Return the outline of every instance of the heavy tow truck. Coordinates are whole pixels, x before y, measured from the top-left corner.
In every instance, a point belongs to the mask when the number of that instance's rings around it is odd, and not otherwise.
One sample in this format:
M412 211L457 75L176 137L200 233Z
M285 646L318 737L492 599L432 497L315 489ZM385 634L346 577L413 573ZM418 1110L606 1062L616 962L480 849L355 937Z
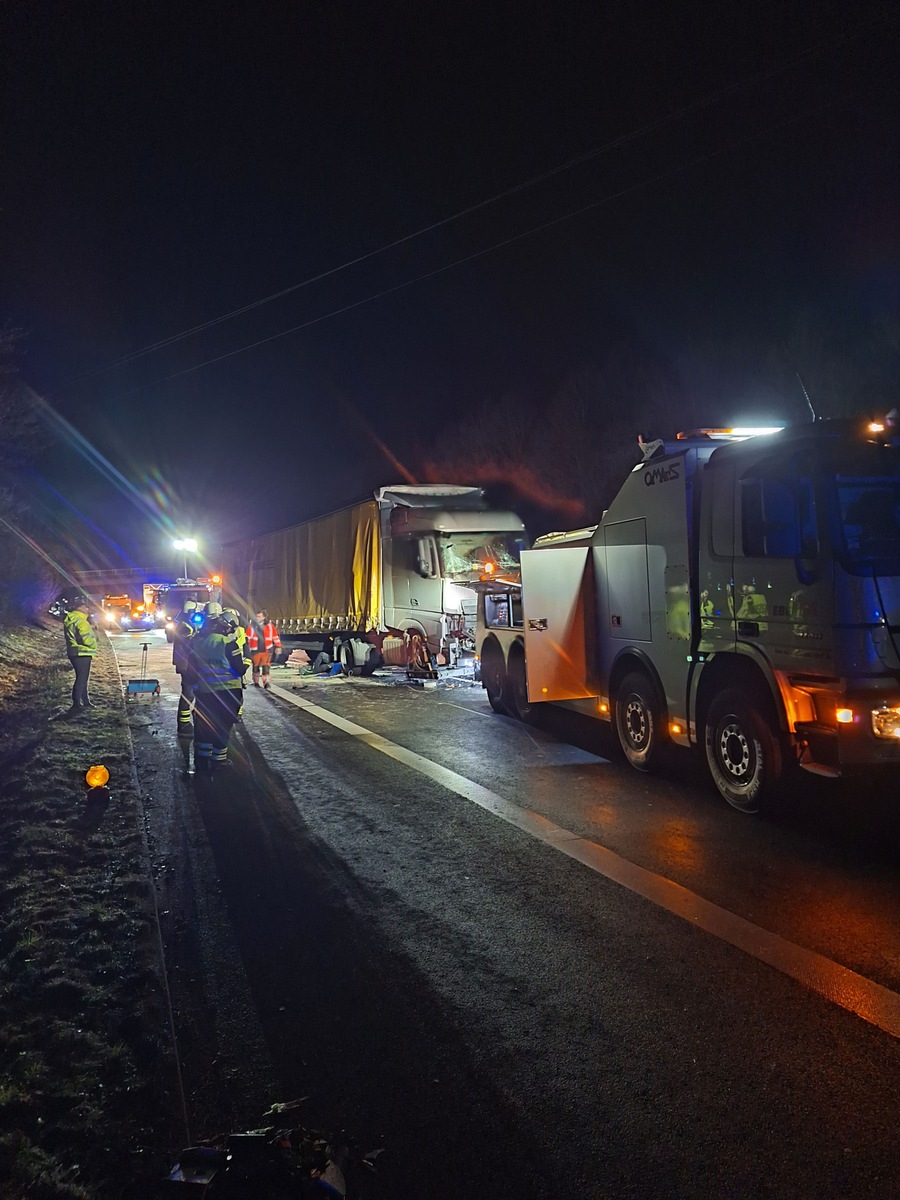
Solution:
M900 433L894 414L885 419L827 420L778 429L701 429L640 445L641 458L596 526L544 536L521 556L521 576L481 586L476 637L483 683L492 707L527 720L540 703L562 704L612 725L627 760L641 772L657 767L664 744L701 748L718 791L736 810L755 813L791 766L828 778L878 765L900 773Z

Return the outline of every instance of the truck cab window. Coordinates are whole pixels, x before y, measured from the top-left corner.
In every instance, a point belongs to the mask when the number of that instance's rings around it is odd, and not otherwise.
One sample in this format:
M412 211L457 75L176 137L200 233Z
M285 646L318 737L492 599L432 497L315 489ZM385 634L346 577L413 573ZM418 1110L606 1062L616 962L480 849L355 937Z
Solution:
M780 463L776 468L763 474L746 476L741 480L741 523L743 552L746 557L793 558L798 556L813 557L818 553L813 490L810 479L798 473L798 463Z
M486 624L493 628L508 628L511 623L511 612L508 594L485 596L485 612Z

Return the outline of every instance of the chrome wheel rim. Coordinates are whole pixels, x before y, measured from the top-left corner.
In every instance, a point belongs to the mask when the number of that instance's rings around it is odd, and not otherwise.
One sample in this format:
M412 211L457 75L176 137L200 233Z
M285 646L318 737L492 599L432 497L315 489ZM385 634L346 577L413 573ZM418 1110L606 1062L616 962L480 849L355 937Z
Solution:
M625 706L624 720L625 732L633 747L637 750L643 749L646 744L648 736L648 722L645 708L638 697L632 695Z
M724 770L737 784L746 784L751 776L753 763L753 755L749 740L735 717L729 717L719 727L719 759Z

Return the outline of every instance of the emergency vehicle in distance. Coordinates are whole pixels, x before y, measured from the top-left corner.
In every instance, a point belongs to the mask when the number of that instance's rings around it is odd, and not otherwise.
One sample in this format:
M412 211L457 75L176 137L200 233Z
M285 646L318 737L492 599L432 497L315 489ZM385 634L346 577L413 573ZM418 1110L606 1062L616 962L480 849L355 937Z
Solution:
M900 443L888 420L830 420L772 430L698 430L641 446L643 455L596 527L545 536L521 556L521 577L481 586L477 640L483 684L493 708L527 719L534 705L554 701L613 724L626 759L640 771L653 769L663 743L703 747L712 778L724 799L741 812L756 812L792 763L817 775L835 777L851 769L900 765Z
M153 585L156 589L156 615L157 623L163 625L168 643L174 642L175 620L187 600L194 600L200 609L209 602L220 602L222 591L220 575L214 574L206 578L198 579L178 578L173 583Z
M145 604L136 602L127 594L106 595L101 602L104 626L109 630L120 629L124 631L154 628L155 620L152 612Z

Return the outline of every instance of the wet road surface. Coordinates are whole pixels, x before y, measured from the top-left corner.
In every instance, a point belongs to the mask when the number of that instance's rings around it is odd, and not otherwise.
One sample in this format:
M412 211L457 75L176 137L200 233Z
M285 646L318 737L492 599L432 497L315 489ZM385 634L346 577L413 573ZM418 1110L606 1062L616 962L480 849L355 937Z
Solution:
M729 811L688 756L675 756L665 777L642 777L624 766L601 729L551 713L532 729L490 713L482 690L461 685L429 691L364 681L301 681L295 673L275 671L278 686L334 719L250 688L236 746L233 778L207 786L183 777L174 734L177 685L165 640L134 635L113 638L125 677L135 673L141 640L151 640L150 673L162 680L162 698L128 702L163 921L188 1102L197 1135L253 1123L271 1100L309 1094L314 1117L393 1150L409 1196L890 1196L898 1194L894 1122L900 1090L900 1040L814 990L578 861L527 829L552 829L605 848L623 861L895 995L900 990L898 828L891 791L801 784L770 819L748 819ZM523 829L466 796L465 780L473 796L492 797L528 816Z

